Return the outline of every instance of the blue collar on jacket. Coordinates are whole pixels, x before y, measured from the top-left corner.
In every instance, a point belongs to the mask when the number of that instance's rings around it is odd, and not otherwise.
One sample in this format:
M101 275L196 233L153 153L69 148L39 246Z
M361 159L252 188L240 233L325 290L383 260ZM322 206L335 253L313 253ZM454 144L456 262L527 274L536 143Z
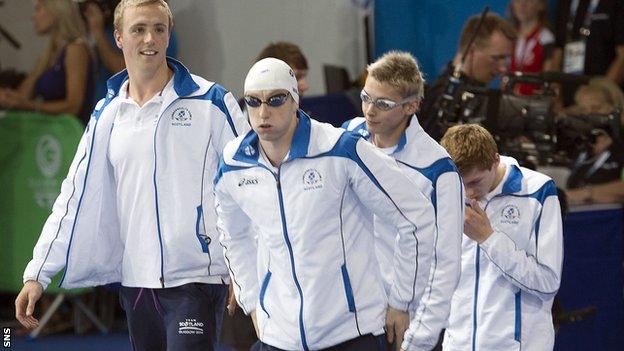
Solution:
M187 96L199 89L199 85L193 80L189 71L181 62L167 56L167 64L174 72L174 90L178 96ZM107 82L107 94L106 99L109 100L118 95L122 84L128 79L128 71L125 69L111 77Z
M519 192L522 187L522 182L523 176L521 171L517 165L511 163L510 168L509 174L505 182L501 191L501 195L508 195Z
M507 195L519 192L522 188L522 182L523 176L521 171L517 165L511 163L510 168L510 172L505 182L501 191L501 195ZM410 121L410 123L402 135L396 147L391 154L397 153L404 149L407 143L407 136L408 130L414 121ZM369 140L372 134L368 130L366 126L366 122L364 121L353 129L352 132L359 134L367 140ZM410 117L414 119L414 116Z
M298 121L291 144L289 155L289 159L304 157L307 155L310 140L311 126L310 117L301 110L297 110L297 115ZM251 129L241 142L233 158L235 160L246 163L253 164L258 164L259 154L260 154L259 143L259 138L256 132Z
M372 134L368 131L365 120L359 125L355 127L352 131L363 136L367 140L369 141ZM397 153L403 150L407 143L407 130L412 123L408 123L406 130L402 134L396 147L391 154ZM410 119L414 118L413 115Z

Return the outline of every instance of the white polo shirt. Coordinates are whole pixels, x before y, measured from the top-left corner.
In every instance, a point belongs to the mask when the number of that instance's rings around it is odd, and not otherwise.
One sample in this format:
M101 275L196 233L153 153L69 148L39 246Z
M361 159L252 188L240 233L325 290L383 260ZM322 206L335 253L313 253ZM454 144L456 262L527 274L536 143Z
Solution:
M156 126L163 101L163 92L174 87L172 78L162 90L141 107L128 94L128 80L122 86L120 92L121 103L113 124L108 153L108 157L113 168L116 182L117 213L120 223L120 231L124 248L122 263L122 285L130 287L152 287L160 276L160 257L156 255L147 255L146 253L160 253L155 206L154 178L154 138Z

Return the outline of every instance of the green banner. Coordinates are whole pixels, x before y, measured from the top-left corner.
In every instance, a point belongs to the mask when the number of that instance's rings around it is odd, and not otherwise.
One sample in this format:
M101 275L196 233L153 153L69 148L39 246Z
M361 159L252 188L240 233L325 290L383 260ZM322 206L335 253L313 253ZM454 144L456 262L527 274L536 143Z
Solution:
M2 253L0 257L0 290L18 292L21 288L23 271L32 256L32 252L45 221L49 215L53 204L60 191L61 184L66 175L84 129L78 118L68 115L47 115L31 112L10 112L0 112L0 239L2 243ZM58 274L46 292L59 292L58 284L61 274Z

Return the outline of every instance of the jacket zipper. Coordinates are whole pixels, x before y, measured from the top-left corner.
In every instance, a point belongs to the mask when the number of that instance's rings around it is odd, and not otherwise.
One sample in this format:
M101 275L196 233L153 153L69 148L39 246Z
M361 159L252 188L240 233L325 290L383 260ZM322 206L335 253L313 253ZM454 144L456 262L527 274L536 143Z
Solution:
M157 166L156 139L158 127L160 125L160 121L164 112L180 98L178 97L169 103L166 108L164 108L158 117L157 123L154 132L153 144L154 154L154 166L153 181L155 196L155 204L156 216L157 230L160 248L161 260L161 274L159 278L160 283L162 288L165 288L164 273L164 251L163 246L159 212L158 197L157 183L156 182Z
M473 306L473 329L472 346L472 350L475 351L476 349L476 344L477 322L477 305L479 284L480 270L480 247L478 242L476 246L475 269L475 290ZM500 194L492 197L486 204L483 210L485 212L492 200L500 196Z
M280 172L281 168L278 168L277 176L275 173L271 172L276 180L276 185L278 193L278 197L280 209L280 216L281 216L283 232L290 258L291 264L291 268L294 281L300 297L299 322L300 333L302 342L303 350L309 350L307 343L305 331L303 323L303 295L301 287L296 275L293 251L288 234L284 209L284 204L281 186L280 176Z

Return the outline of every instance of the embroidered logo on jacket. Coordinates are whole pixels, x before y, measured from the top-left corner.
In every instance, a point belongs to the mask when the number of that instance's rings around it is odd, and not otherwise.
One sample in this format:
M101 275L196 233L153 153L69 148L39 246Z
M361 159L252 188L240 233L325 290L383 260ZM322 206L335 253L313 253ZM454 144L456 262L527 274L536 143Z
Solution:
M192 115L191 113L187 108L183 107L179 107L174 110L171 116L172 120L172 126L191 126L192 119Z
M303 179L304 190L308 190L319 189L323 187L323 182L322 178L320 174L317 170L313 169L309 169L304 172Z
M204 328L204 324L203 322L199 322L195 319L191 319L187 318L184 322L179 322L179 326L178 333L181 334L202 334L204 333L203 326Z
M520 219L520 212L517 206L513 205L506 205L501 212L501 223L516 224L518 224Z

